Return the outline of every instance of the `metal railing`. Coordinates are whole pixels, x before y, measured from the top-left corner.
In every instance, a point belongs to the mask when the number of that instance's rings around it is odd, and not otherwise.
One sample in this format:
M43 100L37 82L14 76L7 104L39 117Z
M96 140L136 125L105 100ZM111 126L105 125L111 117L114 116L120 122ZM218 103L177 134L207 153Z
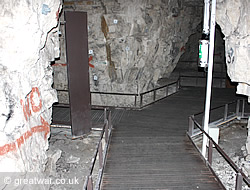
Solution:
M124 108L141 109L152 104L165 98L179 91L180 87L180 78L178 78L177 81L175 81L173 82L151 90L141 93L138 94L134 93L123 93L103 92L91 92L91 94L109 95L116 96L123 96L134 97L134 101L133 106L124 106ZM97 106L101 106L99 105L94 105ZM144 97L149 96L146 98Z
M152 104L169 96L178 92L181 86L188 86L183 83L183 79L186 78L195 78L196 80L196 84L199 79L204 77L200 76L191 76L179 75L178 79L175 81L164 85L145 92L139 93L129 93L109 92L91 91L91 96L95 95L96 94L101 95L105 95L115 97L119 96L122 97L129 97L133 98L132 104L128 105L121 106L103 105L99 105L93 104L92 107L99 107L97 108L111 107L127 108L136 109L141 109ZM68 90L63 90L57 89L57 91L62 92L68 92ZM61 104L58 106L70 106L67 104ZM216 79L222 79L224 78L218 77L213 77ZM198 86L197 84L194 86Z
M236 173L236 182L235 189L237 190L241 190L242 188L242 182L244 181L249 188L250 186L250 180L242 171L223 150L212 138L208 133L204 131L202 125L197 121L196 117L203 114L203 112L199 113L191 116L189 116L189 130L187 133L188 136L196 148L207 163L209 167L213 172L216 175L213 169L212 168L212 161L213 149L214 147L217 151L231 167ZM238 100L227 104L211 109L211 112L223 108L224 110L223 115L222 113L222 118L218 120L218 122L214 121L214 124L218 125L222 125L232 121L235 119L239 120L240 119L244 119L248 117L250 113L246 113L246 105L247 105L245 100ZM195 136L195 129L198 129L201 133L199 134L204 134L207 136L208 140L208 153L205 158L203 157L201 152L200 150L193 140L193 138L191 138ZM230 113L228 108L233 106L234 104L235 109L234 113ZM218 176L216 176L220 183L224 186L222 182L220 180Z
M110 141L112 130L111 115L111 111L108 111L108 115L106 110L105 108L104 117L105 119L103 128L101 133L100 138L97 145L96 150L94 154L89 172L89 174L86 178L83 188L83 190L94 190L92 189L99 190L100 188L101 182L104 170L105 163L106 161L107 153ZM98 176L96 180L93 179L94 171L95 167L98 167ZM97 166L98 162L99 159L99 166Z
M206 86L206 82L207 80L206 76L202 76L196 75L197 76L187 75L180 75L181 82L180 80L180 82L182 86L186 86L187 87L191 86L200 87L204 87ZM225 88L226 86L226 78L224 77L213 76L213 87L221 88Z
M209 127L214 126L218 126L225 125L232 121L232 123L235 119L239 120L248 118L249 115L250 117L250 110L245 110L250 106L247 106L247 101L244 99L238 99L240 100L233 101L224 105L216 107L210 109L210 116ZM197 122L201 124L201 126L203 125L204 113L205 112L200 112L193 115L192 116ZM194 127L196 126L189 125L189 135L192 136L192 137L201 133L199 129L200 128Z

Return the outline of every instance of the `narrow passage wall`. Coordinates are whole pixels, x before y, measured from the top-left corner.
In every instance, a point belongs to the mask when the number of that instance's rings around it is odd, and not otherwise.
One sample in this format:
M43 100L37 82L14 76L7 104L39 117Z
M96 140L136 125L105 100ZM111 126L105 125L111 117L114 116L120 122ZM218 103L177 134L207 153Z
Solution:
M40 176L44 170L46 159L46 151L48 147L48 139L50 135L50 126L52 110L52 105L57 99L56 91L51 86L53 82L51 62L54 58L59 56L58 21L59 14L61 7L59 0L11 0L1 0L0 5L0 69L0 133L0 172L36 172L34 175ZM6 175L1 173L0 189L6 186L2 180ZM25 176L20 173L13 173L9 175L16 175L21 178ZM17 188L22 190L22 185Z
M65 0L64 5L64 11L71 10L84 11L88 13L89 62L90 84L91 91L126 93L141 93L156 87L158 79L165 76L169 76L172 71L175 67L181 55L185 49L185 45L190 35L195 32L197 25L201 22L203 5L197 0L192 2L185 0L119 0L115 1L111 0L104 0L74 1ZM67 90L67 81L64 54L64 32L62 27L62 35L61 37L62 53L61 59L53 66L55 69L55 88L61 90ZM96 94L92 96L92 104L99 105L113 105L122 106L134 104L134 98L117 96L99 95ZM68 96L66 92L59 91L59 102L64 103L68 103Z

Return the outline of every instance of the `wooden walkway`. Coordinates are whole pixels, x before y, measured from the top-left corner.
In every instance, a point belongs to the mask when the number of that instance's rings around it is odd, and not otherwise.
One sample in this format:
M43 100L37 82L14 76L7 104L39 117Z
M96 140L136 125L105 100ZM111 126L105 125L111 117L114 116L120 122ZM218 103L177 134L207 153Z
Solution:
M150 189L161 190L186 190L199 189L214 190L223 189L215 179L215 178L206 166L193 146L186 136L186 132L188 128L188 116L198 112L203 111L205 91L203 88L187 88L180 91L180 92L141 111L129 111L119 124L114 128L102 183L102 190L119 190ZM212 106L216 106L221 105L235 99L235 92L230 89L213 89Z

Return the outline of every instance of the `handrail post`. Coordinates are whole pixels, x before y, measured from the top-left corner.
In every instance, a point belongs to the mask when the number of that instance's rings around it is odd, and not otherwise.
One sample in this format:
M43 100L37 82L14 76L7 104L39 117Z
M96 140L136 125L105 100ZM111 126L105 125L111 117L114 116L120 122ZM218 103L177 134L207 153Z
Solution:
M204 129L204 121L205 115L203 113L202 120L202 129Z
M179 85L180 89L181 87L182 82L181 84L182 77L179 73Z
M100 141L98 153L99 153L99 168L100 170L103 166L103 152L102 141Z
M243 99L242 102L242 110L241 117L244 117L245 109L245 99Z
M224 115L224 122L227 118L228 114L228 104L225 104Z
M242 190L242 182L243 178L240 172L238 172L236 177L236 181L235 190Z
M213 144L211 139L209 139L209 143L208 152L208 161L211 166L212 164L212 156L213 148Z
M169 85L167 85L166 88L166 98L168 95L168 91Z
M109 120L105 125L104 127L105 127L104 131L105 129L105 142L107 145L108 139L108 132Z
M179 76L177 83L178 81L178 92L181 87L180 82L180 78Z
M135 95L135 100L134 105L135 109L137 105L137 95Z
M144 95L140 94L140 108L142 108L143 100L143 96Z
M89 176L88 179L87 190L93 190L93 185L92 176Z
M154 88L153 95L153 102L155 102L156 98L156 90Z
M240 104L240 100L237 100L236 109L236 116L239 116L239 112Z
M195 116L191 115L193 116L189 116L189 132L188 132L190 137L192 137L194 128L194 124L193 117Z
M108 129L112 130L111 129L112 125L112 115L111 111L109 111L108 120Z
M107 108L104 108L104 124L105 124L107 117Z

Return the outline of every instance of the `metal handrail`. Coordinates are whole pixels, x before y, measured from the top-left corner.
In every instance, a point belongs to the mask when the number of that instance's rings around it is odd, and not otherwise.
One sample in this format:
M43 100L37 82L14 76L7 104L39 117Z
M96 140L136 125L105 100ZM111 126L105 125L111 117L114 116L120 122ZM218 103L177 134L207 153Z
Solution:
M204 76L194 76L184 75L179 76L182 78L204 78ZM217 79L226 79L223 77L219 77L215 76L212 78Z
M240 174L243 178L243 179L248 186L250 186L250 179L243 173L241 169L238 168L238 167L229 157L217 143L212 139L208 133L204 131L199 123L195 120L193 116L190 116L196 126L200 129L202 133L206 135L210 142L211 142L212 142L212 146L211 143L209 143L209 149L210 149L214 146L216 149L220 154L233 169L237 174L237 175ZM211 158L212 158L210 154L209 156L209 160L208 161L211 166L212 161L211 160ZM208 153L211 154L211 152Z
M91 94L101 94L114 95L118 95L133 96L138 96L138 94L132 93L125 93L111 92L103 92L91 91Z
M225 105L221 105L221 106L214 107L209 110L211 111L221 108L225 107ZM235 103L237 103L238 100L235 100L229 103L227 103L227 105L231 105ZM204 114L204 111L200 111L202 112L199 112L193 115L195 116L199 115Z
M242 186L242 179L249 187L250 185L250 180L242 171L229 157L222 149L212 138L208 133L204 131L202 127L195 118L195 116L202 114L204 113L202 112L199 113L191 116L189 116L189 132L187 133L190 139L193 143L194 144L192 137L194 130L195 125L201 132L201 134L205 134L207 137L209 141L208 153L208 157L207 160L210 167L213 170L211 167L212 163L212 151L213 145L219 153L233 169L237 174L236 183L236 190L241 190ZM246 113L245 112L245 100L242 100L238 99L240 100L233 101L229 103L222 106L218 106L211 109L211 111L221 108L225 107L223 120L225 121L229 120L228 115L228 105L231 105L237 102L234 115L237 117L244 118ZM241 101L242 101L241 113L240 110L240 105ZM197 146L196 147L200 153L201 153Z
M89 175L86 178L85 182L83 186L83 190L93 190L93 175L94 169L97 163L97 158L99 155L99 172L98 177L95 184L95 189L98 190L100 189L101 181L103 173L107 155L107 152L110 141L112 129L111 118L111 112L110 110L107 118L105 118L105 122L101 133L100 138L96 147L96 150L93 157L91 166L89 171ZM103 140L105 140L105 148L103 151ZM105 109L105 114L103 115L107 116L106 111Z
M166 84L162 86L149 90L145 92L139 93L129 93L111 92L102 92L92 91L89 93L94 94L103 94L108 95L125 96L134 96L134 107L128 107L131 108L136 109L140 109L147 106L152 104L170 95L168 93L168 87L172 85L176 84L176 93L179 90L180 86L180 76L177 80L168 84ZM144 97L147 93L148 94L152 92L154 92L153 99L153 101L145 105L143 105L143 95ZM163 97L158 100L156 100L156 92L161 89L164 89L162 88L167 88L166 91L166 95L165 93L164 97ZM140 97L140 103L138 107L137 103L137 98ZM59 91L63 91L68 92L68 90L56 90ZM122 107L125 108L129 108L127 107ZM97 106L99 105L95 105L93 106ZM66 104L62 105L65 106ZM103 106L106 107L108 106ZM100 105L99 107L101 107Z
M141 93L138 95L145 95L145 94L159 90L171 85L178 83L179 79L178 77L177 81L171 83L158 87L151 90L146 91L146 92Z
M137 93L125 93L107 92L91 92L91 94L100 94L113 95L130 96L134 96L135 100L134 101L134 107L131 108L136 109L140 109L147 106L152 104L168 96L168 87L172 85L176 84L176 93L179 90L180 86L180 77L174 82L172 82L168 84L166 84L162 86L149 90L148 91L136 94ZM153 101L145 105L143 105L143 97L147 94L152 93L150 92L154 92L153 99ZM166 93L163 97L157 100L156 99L156 94L158 90L165 89L163 88L167 88ZM140 101L139 106L137 104L137 97L140 97Z

